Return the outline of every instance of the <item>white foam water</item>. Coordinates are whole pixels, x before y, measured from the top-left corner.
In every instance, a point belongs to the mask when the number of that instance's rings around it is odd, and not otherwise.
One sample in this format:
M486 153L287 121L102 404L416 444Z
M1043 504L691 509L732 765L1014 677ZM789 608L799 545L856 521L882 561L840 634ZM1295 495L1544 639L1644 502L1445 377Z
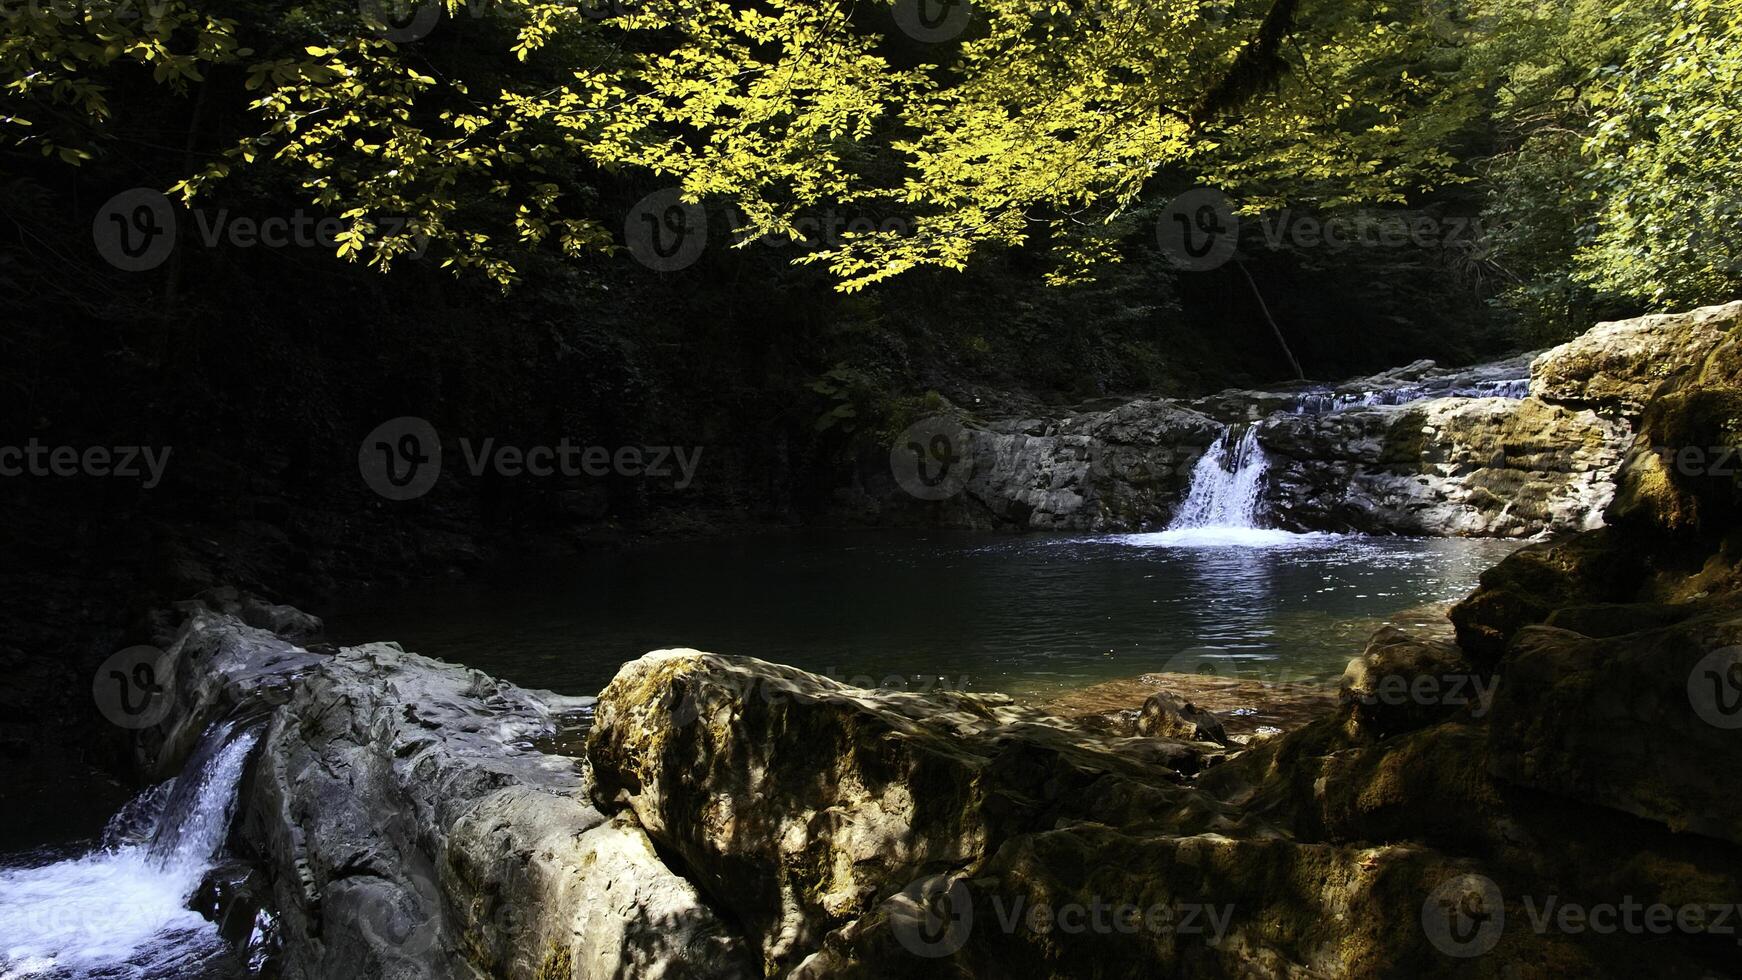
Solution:
M1139 547L1191 548L1293 548L1326 546L1341 541L1348 536L1326 532L1297 533L1279 529L1234 527L1204 527L1175 529L1119 536L1123 544Z
M258 730L237 731L234 724L220 722L207 732L180 777L143 793L112 819L101 846L79 857L36 867L0 869L0 980L165 980L196 975L203 964L226 949L214 926L185 905L221 852L233 814L244 766L259 736Z
M1178 548L1271 548L1322 545L1341 536L1321 533L1303 534L1260 526L1263 508L1262 490L1269 463L1257 436L1257 427L1249 427L1236 439L1233 429L1229 429L1198 459L1188 495L1166 531L1122 536L1120 540L1132 546Z
M1208 449L1196 464L1188 496L1168 528L1168 532L1209 528L1257 529L1263 480L1268 468L1268 460L1258 440L1256 427L1248 427L1236 442L1232 429L1226 430L1214 445Z

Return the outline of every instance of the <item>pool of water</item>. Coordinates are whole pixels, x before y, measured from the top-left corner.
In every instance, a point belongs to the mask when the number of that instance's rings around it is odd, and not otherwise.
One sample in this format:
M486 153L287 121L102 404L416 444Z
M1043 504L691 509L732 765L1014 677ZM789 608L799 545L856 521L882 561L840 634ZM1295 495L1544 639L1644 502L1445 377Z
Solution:
M676 646L759 657L860 684L998 691L1029 699L1156 670L1213 670L1283 679L1334 678L1381 622L1467 595L1480 573L1519 545L1493 540L1379 538L1239 529L1201 529L1136 535L1007 537L967 532L795 532L655 543L562 562L507 569L468 584L379 596L329 618L329 633L342 643L395 639L410 651L469 665L526 686L577 694L595 694L626 661L651 650Z

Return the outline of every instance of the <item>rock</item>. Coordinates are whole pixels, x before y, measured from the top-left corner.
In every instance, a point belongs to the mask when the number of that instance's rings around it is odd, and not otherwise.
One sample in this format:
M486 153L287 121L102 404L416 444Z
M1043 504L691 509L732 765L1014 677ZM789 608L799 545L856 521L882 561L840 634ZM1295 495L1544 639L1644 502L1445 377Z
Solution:
M1375 634L1361 656L1351 661L1343 677L1340 696L1357 731L1380 738L1421 728L1458 713L1481 719L1490 709L1497 678L1477 671L1453 641L1419 637L1387 625Z
M1164 819L1184 833L1234 832L1239 821L1183 786L1184 776L1083 732L997 699L947 692L930 695L869 691L766 662L686 651L661 651L627 664L603 693L588 745L599 805L628 807L659 846L751 937L769 974L789 972L818 951L831 932L852 924L921 878L976 869L1006 840L1075 819L1131 828Z
M1560 406L1522 397L1532 358L1528 355L1476 367L1444 370L1428 360L1332 388L1224 392L1188 403L1154 398L1052 418L1031 416L966 425L964 476L944 501L919 502L894 485L887 450L870 453L862 472L862 506L881 507L883 518L963 527L1101 531L1155 529L1166 526L1189 491L1193 467L1232 423L1255 424L1272 462L1264 493L1276 525L1293 530L1525 537L1597 527L1614 494L1614 476L1632 441L1629 425L1578 406Z
M1550 613L1544 622L1546 626L1595 638L1610 638L1657 629L1684 621L1697 611L1689 606L1658 603L1630 603L1617 602L1562 606Z
M1188 701L1182 701L1167 692L1156 692L1145 701L1136 722L1136 734L1143 737L1164 737L1200 742L1212 742L1226 746L1232 744L1220 719L1212 713Z
M1542 625L1523 630L1507 656L1504 683L1494 699L1491 769L1508 782L1610 808L1662 823L1670 829L1742 843L1742 806L1729 781L1716 774L1742 771L1741 716L1733 706L1742 696L1742 669L1729 669L1742 658L1742 610L1731 607L1671 626L1597 639Z
M278 961L287 978L568 977L732 977L758 974L739 942L689 883L666 868L630 814L608 819L592 805L579 759L541 751L571 719L584 718L594 700L521 690L474 671L407 654L392 644L373 644L320 657L222 614L196 608L176 641L178 698L165 728L173 734L199 729L201 719L234 712L260 715L266 731L242 793L237 832L259 856L283 945Z
M246 625L233 616L212 611L196 603L172 644L166 650L171 667L172 699L168 715L157 727L142 733L134 745L142 770L161 780L177 771L202 736L215 721L239 712L265 713L287 699L294 681L323 662L324 658L267 631Z
M1138 717L1145 702L1159 687L1217 716L1233 745L1246 744L1299 727L1331 713L1338 704L1336 688L1313 682L1286 683L1200 673L1149 673L1137 677L1110 681L1065 693L1038 706L1044 713L1111 737L1136 737Z
M1544 401L1578 407L1590 407L1625 416L1637 416L1653 398L1684 383L1702 381L1734 387L1742 384L1742 337L1735 328L1742 322L1742 301L1678 314L1657 315L1600 324L1577 339L1542 354L1532 365L1531 394Z
M1634 451L1622 473L1617 498L1608 515L1611 524L1646 524L1650 529L1673 535L1695 535L1704 530L1716 531L1742 523L1742 390L1698 383L1656 399L1644 412Z
M1638 554L1629 550L1615 529L1603 529L1560 541L1535 544L1520 549L1480 575L1478 588L1450 612L1460 648L1475 666L1484 671L1493 669L1505 654L1509 642L1523 627L1545 622L1555 610L1568 606L1627 601L1641 586L1647 573Z
M255 596L249 596L241 602L241 618L249 625L265 630L294 641L306 641L320 636L324 629L324 623L320 618L303 612L289 605L270 603Z
M963 522L975 526L990 523L1034 529L1069 530L1134 529L1167 520L1185 494L1196 459L1219 435L1221 427L1208 417L1168 401L1137 401L1110 410L1053 421L1031 419L993 424L972 434L973 469L960 499L951 503L958 513L967 508Z
M666 650L626 665L604 693L588 746L599 797L636 816L667 860L748 933L768 975L814 978L1157 976L1378 976L1443 973L1452 961L1424 928L1422 915L1448 883L1470 873L1490 879L1511 921L1529 921L1522 897L1566 884L1578 894L1649 894L1680 902L1708 901L1742 881L1733 861L1692 864L1705 851L1609 810L1585 815L1555 801L1522 809L1487 772L1487 731L1467 718L1369 744L1352 741L1340 719L1325 719L1235 756L1192 780L1121 754L1121 741L1089 738L996 700L863 691L757 660ZM1692 978L1703 961L1698 936L1619 948L1595 935L1507 928L1466 973L1481 977L1566 973L1621 976L1642 969ZM1591 849L1636 855L1623 864L1593 856Z
M1550 406L1534 400L1453 398L1346 410L1326 415L1276 415L1259 425L1259 439L1271 460L1265 496L1279 525L1292 530L1329 530L1436 535L1525 537L1597 526L1614 493L1614 478L1632 438L1628 425L1586 411Z

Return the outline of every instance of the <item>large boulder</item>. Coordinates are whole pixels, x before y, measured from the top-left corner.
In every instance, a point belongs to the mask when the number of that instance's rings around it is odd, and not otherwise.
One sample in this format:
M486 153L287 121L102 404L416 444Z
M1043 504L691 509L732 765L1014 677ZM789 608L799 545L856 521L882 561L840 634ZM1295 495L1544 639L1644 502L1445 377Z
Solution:
M1638 631L1596 638L1545 625L1523 629L1507 655L1504 677L1493 701L1491 771L1508 782L1655 820L1677 832L1691 832L1742 844L1742 805L1729 782L1716 774L1742 771L1742 666L1742 610L1733 606L1654 630L1649 619L1640 622Z
M1638 592L1650 574L1639 551L1629 548L1620 532L1608 528L1561 540L1527 545L1481 574L1477 590L1450 611L1460 649L1479 669L1492 670L1502 659L1511 640L1524 627L1543 623L1558 610L1570 606L1626 602Z
M389 643L316 654L210 608L192 608L172 650L178 692L169 717L141 743L156 746L166 766L175 748L221 716L265 729L241 793L238 835L261 866L283 949L275 966L286 978L571 978L752 976L759 971L693 885L669 871L630 814L609 819L592 805L580 760L554 751L559 730L585 721L593 700L527 691L469 670L409 654Z
M1656 894L1692 901L1737 880L1727 865L1701 877L1685 874L1688 854L1658 835L1630 830L1641 854L1624 867L1589 860L1589 837L1613 849L1620 813L1571 834L1565 809L1518 811L1486 770L1486 732L1464 720L1373 743L1352 742L1338 719L1328 719L1240 754L1196 777L1127 754L1133 740L1098 738L990 697L867 692L762 661L665 650L626 665L603 694L588 745L600 806L634 814L667 861L745 931L768 975L802 978L1173 976L1209 977L1619 975L1649 967L1665 975L1696 977L1703 961L1684 937L1646 949L1609 946L1603 937L1510 927L1468 959L1423 917L1450 887L1467 879L1487 883L1513 923L1528 923L1527 901L1566 883L1637 888L1670 866L1685 878L1659 885ZM1584 865L1601 871L1596 879L1572 874Z
M1565 405L1594 408L1624 416L1637 416L1656 397L1688 383L1701 382L1738 387L1742 384L1742 301L1678 314L1656 315L1600 324L1574 340L1543 353L1532 365L1531 394L1542 400Z
M943 522L970 527L1015 527L1040 530L1131 530L1166 521L1188 489L1194 462L1222 431L1213 419L1171 401L1144 399L1109 409L1060 417L1001 420L963 430L969 451L967 476L957 493L940 504Z
M791 970L820 947L826 935L862 917L911 883L930 875L975 869L1002 840L1065 820L1086 819L1129 827L1165 818L1192 832L1229 832L1237 826L1233 816L1181 787L1182 773L998 698L951 693L928 695L864 690L773 663L687 651L660 651L626 665L604 691L587 745L600 806L626 806L668 854L748 931L771 975Z

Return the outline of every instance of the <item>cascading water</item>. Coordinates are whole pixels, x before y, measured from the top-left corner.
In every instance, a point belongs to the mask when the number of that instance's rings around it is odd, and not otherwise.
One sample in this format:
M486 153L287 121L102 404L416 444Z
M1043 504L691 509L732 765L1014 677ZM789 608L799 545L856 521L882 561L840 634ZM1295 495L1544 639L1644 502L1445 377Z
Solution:
M1501 398L1520 401L1529 395L1529 378L1478 381L1464 386L1453 386L1442 383L1411 384L1371 391L1349 392L1335 392L1323 389L1311 390L1295 396L1287 410L1296 415L1323 415L1351 408L1407 404L1433 398Z
M214 925L186 907L189 898L220 855L236 805L243 770L261 732L222 721L207 731L179 777L142 794L112 819L100 847L81 857L36 867L0 869L0 980L36 978L153 980L198 975L203 965L227 951Z
M1257 427L1248 427L1236 442L1233 429L1227 429L1196 463L1188 496L1167 529L1173 531L1213 528L1256 529L1258 525L1263 480L1268 467L1268 461L1258 441Z
M1270 462L1259 442L1256 425L1240 429L1228 428L1200 458L1194 469L1188 495L1165 531L1123 536L1120 540L1136 546L1205 549L1290 547L1321 544L1337 536L1318 533L1303 534L1261 526L1264 508L1262 493Z

